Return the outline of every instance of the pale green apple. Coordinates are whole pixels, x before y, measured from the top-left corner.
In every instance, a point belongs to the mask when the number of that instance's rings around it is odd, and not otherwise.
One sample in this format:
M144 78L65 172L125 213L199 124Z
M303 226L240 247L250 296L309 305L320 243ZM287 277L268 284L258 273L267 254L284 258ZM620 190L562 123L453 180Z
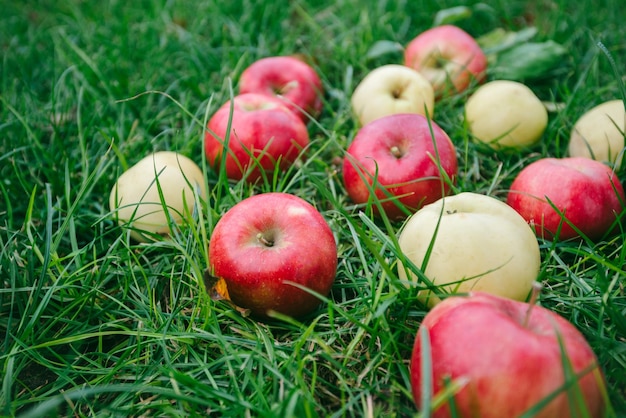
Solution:
M465 117L471 134L476 140L489 144L493 149L510 148L519 149L534 145L542 136L548 124L548 111L541 101L530 88L519 82L504 80L495 80L480 86L471 96L465 104Z
M132 228L130 233L133 238L140 242L146 242L150 240L149 235L143 232L166 235L170 232L170 219L176 223L180 223L185 219L189 219L193 212L196 200L200 197L204 197L204 176L199 167L189 158L176 152L162 151L148 155L120 175L112 189L109 199L110 209L120 225Z
M592 108L582 115L576 122L571 132L569 147L569 156L591 158L603 162L617 165L621 163L625 145L626 115L623 101L621 99L607 101Z
M356 87L351 98L351 103L354 113L359 121L363 125L381 117L400 113L408 113L419 114L432 118L434 111L435 97L433 88L429 81L417 71L406 66L394 64L388 64L377 68L368 73Z
M422 270L425 275L437 288L435 292L428 290L420 291L419 297L431 307L441 300L435 293L463 293L471 291L480 291L520 301L525 300L538 276L541 262L538 241L532 229L520 215L505 203L495 198L476 193L466 192L446 197L424 207L411 216L402 228L399 238L399 247L404 256ZM399 279L406 281L417 281L419 286L426 286L400 260L398 267Z

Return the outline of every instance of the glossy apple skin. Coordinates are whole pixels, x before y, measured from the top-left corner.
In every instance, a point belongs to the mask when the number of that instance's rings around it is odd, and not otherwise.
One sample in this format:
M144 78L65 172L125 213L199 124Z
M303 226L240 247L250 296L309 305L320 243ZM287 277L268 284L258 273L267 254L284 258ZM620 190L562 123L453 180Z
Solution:
M346 189L352 201L358 204L366 203L370 198L370 187L376 180L375 195L379 200L386 215L391 219L402 219L408 215L397 205L396 201L400 203L410 212L414 212L424 205L435 201L448 193L458 171L456 149L447 134L434 122L419 114L394 114L374 120L361 128L348 148L343 163L343 178ZM399 156L394 155L394 147L401 152ZM378 208L374 204L373 209L378 213ZM388 194L395 198L390 200ZM445 180L446 175L450 181ZM434 139L431 135L432 128Z
M527 326L523 326L529 304L479 292L470 292L468 296L453 296L441 302L426 315L416 336L410 364L412 390L416 404L420 409L422 396L422 339L419 334L425 329L430 341L433 395L442 390L445 378L466 379L467 383L454 397L460 417L500 418L505 417L518 417L564 385L563 360L559 339L563 341L566 354L575 373L589 370L578 381L591 417L602 417L605 406L601 389L605 383L595 355L582 334L566 319L541 306L533 306ZM534 417L543 418L580 416L570 410L567 392L562 392ZM451 416L450 407L446 404L432 414L433 418L446 418Z
M593 240L599 239L607 233L624 207L624 190L616 174L603 163L583 157L572 157L568 158L543 158L530 164L520 171L511 185L506 202L517 211L534 228L537 235L549 239L558 238L563 240L579 237L578 233L562 218L562 214L586 236ZM549 201L558 208L558 212L552 207Z
M245 177L247 181L254 182L262 177L262 171L271 172L278 166L279 170L284 171L295 162L309 142L307 126L277 98L261 94L249 93L233 97L232 122L225 165L226 177L237 181ZM228 130L231 102L227 101L210 118L205 135L205 149L208 163L215 171L219 170Z
M337 249L333 232L321 214L310 204L301 198L287 193L274 192L255 195L245 199L233 206L216 224L209 243L209 261L211 274L225 280L231 300L238 306L248 309L255 316L266 317L271 310L295 317L300 317L311 312L321 303L319 298L289 283L295 283L324 296L328 295L334 282L337 266Z
M282 98L287 106L306 123L312 117L316 117L321 112L322 106L323 86L320 78L315 69L301 59L291 56L274 56L260 59L254 62L242 72L239 82L239 94L252 93L265 94Z
M472 81L481 82L485 79L488 62L486 56L477 42L471 35L458 27L451 25L442 25L427 30L419 34L406 46L404 57L405 65L415 69L421 73L432 83L438 98L452 93L465 91L470 85Z

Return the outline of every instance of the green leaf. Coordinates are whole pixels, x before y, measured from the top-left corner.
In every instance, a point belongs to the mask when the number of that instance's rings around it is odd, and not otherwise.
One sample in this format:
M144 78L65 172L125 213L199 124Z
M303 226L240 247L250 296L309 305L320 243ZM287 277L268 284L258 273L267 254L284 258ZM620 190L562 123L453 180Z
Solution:
M388 40L382 40L374 43L367 53L366 56L367 59L374 59L384 55L403 52L404 50L403 46L400 43Z
M452 24L459 21L469 18L472 14L472 10L468 7L464 6L458 6L450 8L444 9L438 11L435 16L433 25L436 26L448 24Z
M523 43L504 51L498 55L495 64L491 69L493 78L498 78L519 81L529 81L527 80L546 78L554 74L555 70L561 68L567 55L567 51L565 47L553 41L547 41L539 43Z
M533 38L537 33L537 29L534 27L527 27L517 32L511 31L507 31L502 28L497 28L478 38L477 41L487 55L495 54L526 42Z

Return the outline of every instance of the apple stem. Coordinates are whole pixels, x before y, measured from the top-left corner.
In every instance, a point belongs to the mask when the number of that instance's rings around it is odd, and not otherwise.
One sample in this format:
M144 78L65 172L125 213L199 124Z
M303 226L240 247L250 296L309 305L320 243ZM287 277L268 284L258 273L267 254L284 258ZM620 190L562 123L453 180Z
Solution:
M395 157L398 158L402 157L403 155L403 154L399 147L395 146L392 146L390 149L391 154Z
M272 247L274 245L274 241L273 240L269 240L262 234L264 233L259 232L256 237L259 242L268 247Z
M542 283L534 282L532 286L531 295L528 304L529 305L527 310L523 325L523 327L527 328L529 323L532 310L536 305L539 296L543 287Z

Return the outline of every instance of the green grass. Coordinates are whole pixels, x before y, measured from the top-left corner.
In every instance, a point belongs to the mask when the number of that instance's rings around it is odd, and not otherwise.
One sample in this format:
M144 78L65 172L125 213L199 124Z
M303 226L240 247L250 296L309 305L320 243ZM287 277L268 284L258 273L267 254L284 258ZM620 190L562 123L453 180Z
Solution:
M376 65L401 62L401 55L395 50L368 58L368 52L379 39L404 44L431 25L438 10L469 3L448 1L215 1L159 0L86 2L67 0L0 1L0 281L0 416L198 416L210 413L226 416L412 416L417 414L410 392L408 362L413 340L426 309L397 280L393 239L402 225L373 220L349 202L335 164L358 129L349 108L349 96L359 80ZM620 97L620 81L598 43L605 45L620 71L626 66L626 13L621 0L494 1L459 24L478 37L498 27L516 31L532 25L538 29L537 41L553 40L568 48L558 74L528 82L542 99L565 104L553 114L543 141L528 153L497 153L470 142L461 118L464 95L439 102L435 120L447 131L459 148L458 191L473 191L503 198L513 177L526 164L542 156L564 156L571 125L583 111L604 100ZM337 235L339 254L337 281L327 303L307 319L262 322L240 316L227 302L210 300L204 285L208 236L219 217L235 203L253 193L279 189L308 199L322 212ZM202 156L202 129L207 116L236 91L238 76L248 64L263 56L300 53L313 58L326 88L324 113L309 127L314 157L289 175L254 187L241 183L225 183L207 168ZM613 411L626 417L626 297L624 289L625 232L599 243L540 241L543 259L541 280L547 285L540 302L575 323L594 348L606 376ZM137 245L112 219L108 206L108 195L117 175L153 150L175 150L191 157L206 170L209 193L198 218L182 226L171 239L149 245ZM626 181L626 170L618 169L619 178Z

